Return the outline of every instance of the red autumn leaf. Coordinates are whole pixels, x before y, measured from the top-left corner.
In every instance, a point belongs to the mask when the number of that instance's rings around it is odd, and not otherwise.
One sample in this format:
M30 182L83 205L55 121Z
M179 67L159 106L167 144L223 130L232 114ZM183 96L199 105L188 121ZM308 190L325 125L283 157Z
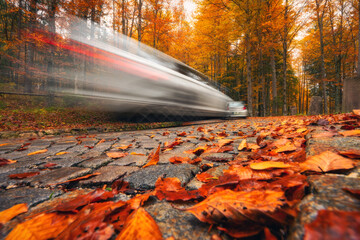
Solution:
M154 193L153 192L150 192L146 193L137 195L134 197L130 199L126 202L130 207L132 209L137 209L142 206L143 206L145 202L149 199L149 197L154 195Z
M151 158L147 164L142 167L143 168L153 165L156 165L159 161L160 148L161 144L160 143L155 153L151 155L149 157L151 156Z
M13 174L9 175L9 178L12 179L22 179L30 177L37 175L38 175L41 173L37 171L38 172L29 172L25 173Z
M55 238L74 221L76 215L67 215L55 213L43 213L35 217L17 225L8 235L6 238L8 240L30 239L32 240L51 239Z
M199 132L204 132L205 130L205 128L203 127L198 127L197 130Z
M225 137L229 136L229 133L228 135L224 129L222 132L217 132L217 135L220 137Z
M108 199L114 197L114 193L101 189L97 189L87 194L79 196L74 199L68 201L64 200L61 204L57 205L54 210L56 211L63 212L73 212L77 213L78 212L78 208L94 202L95 202Z
M196 176L197 180L201 181L202 182L206 183L214 179L217 179L213 177L215 176L213 176L206 172L202 172L204 173L198 174Z
M203 160L199 157L198 157L194 159L192 159L189 161L187 162L190 164L197 164Z
M277 221L278 218L272 218L272 214L276 215L276 211L282 207L285 203L284 193L280 191L260 191L256 190L249 192L236 192L229 190L226 190L217 192L209 196L208 198L192 207L191 207L186 210L194 215L201 221L211 224L224 224L221 229L228 229L228 225L231 228L238 226L240 231L235 232L231 231L226 231L234 237L245 236L243 235L252 236L260 231L252 231L255 229L241 229L241 226L255 226L260 227L261 230L272 221Z
M256 179L260 180L260 179L264 180L269 179L271 179L275 176L269 171L261 171L253 170L249 167L244 167L242 166L232 165L228 170L224 170L224 173L232 175L236 175L238 176L240 180L252 179Z
M107 152L106 155L111 158L116 159L124 157L128 155L128 153L124 152Z
M306 161L300 164L302 171L328 172L330 171L337 170L343 170L350 169L354 168L355 164L352 160L345 158L341 156L340 155L330 151L325 151L323 153L309 157Z
M55 166L58 164L52 163L48 163L43 166L43 167L48 168L50 168Z
M333 240L344 239L360 239L360 213L355 211L351 212L332 210L320 210L315 220L309 224L305 224L305 233L304 240L321 239Z
M186 136L188 134L185 132L180 132L182 133L178 133L177 136Z
M188 191L183 188L179 179L177 178L160 178L162 177L158 178L155 184L155 196L160 200L166 199L168 201L185 201L202 198L201 194L196 190Z
M170 132L168 131L164 131L166 132L163 132L162 136L166 136L170 134Z
M169 162L174 163L172 164L176 164L187 163L191 161L192 160L188 157L183 157L173 156L175 157L171 157L169 160Z
M356 150L352 149L354 150L340 151L339 150L339 154L340 154L349 158L356 159L360 159L360 150Z
M143 208L139 208L132 213L127 219L123 229L117 237L116 240L124 240L143 239L162 240L162 234L158 226L153 218Z
M183 141L179 140L173 142L172 143L164 144L164 149L172 149L174 147L183 143Z
M83 180L90 178L94 176L100 175L102 173L94 172L96 173L92 173L87 175L72 179L64 181L64 182L56 183L53 185L58 185L71 182Z
M129 190L129 183L122 180L123 179L119 179L115 181L114 181L112 185L111 184L112 191L116 194L120 193L125 192L128 190Z
M8 159L0 158L0 166L11 164L15 163L16 161L17 160L12 160Z
M1 229L1 225L5 224L12 219L18 215L24 213L28 211L28 207L26 203L21 203L23 204L18 204L13 206L10 208L0 212L0 227Z

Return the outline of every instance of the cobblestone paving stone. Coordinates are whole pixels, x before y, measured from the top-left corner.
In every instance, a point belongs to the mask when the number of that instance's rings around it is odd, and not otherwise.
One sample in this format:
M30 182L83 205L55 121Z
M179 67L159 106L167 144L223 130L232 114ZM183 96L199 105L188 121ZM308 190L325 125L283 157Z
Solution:
M36 139L22 138L0 140L0 158L16 160L16 163L0 167L0 211L19 203L28 203L30 207L30 212L42 204L66 197L70 194L63 190L69 186L88 191L105 185L109 186L118 179L124 179L136 190L141 191L154 188L157 177L177 177L187 189L198 189L203 184L194 177L200 170L199 166L188 164L173 164L168 161L173 156L188 157L192 159L198 158L195 154L183 152L203 145L207 143L198 139L204 134L196 130L198 126L189 126L129 132L103 133L87 135L46 137ZM360 202L349 196L341 189L345 187L360 189L359 167L344 175L332 174L325 174L321 176L311 176L307 179L310 185L308 194L299 205L300 212L290 230L290 239L302 239L304 235L304 224L314 220L319 210L324 209L354 210L359 211ZM172 236L176 239L210 239L214 233L221 234L215 227L209 232L209 225L198 221L192 214L180 210L183 206L175 207L167 202L153 199L150 203L146 204L145 208L155 219L165 238ZM324 131L322 126L311 126L312 131L307 136L307 155L314 155L326 150L347 150L360 148L360 137L351 137L335 136L331 138L314 138L310 136ZM242 139L237 139L231 144L235 149L226 153L208 153L201 156L202 164L208 163L214 166L207 171L216 178L229 166L227 162L246 158L249 153L238 154L237 146L241 143ZM251 134L255 128L254 124L258 123L267 124L273 120L236 120L244 126L249 125L250 127L235 130L230 127L235 124L235 120L216 123L208 124L205 128L212 128L214 132L220 132L224 130L229 134L228 138L239 138L239 130L244 134ZM147 163L149 154L155 150L161 144L174 142L183 131L187 135L181 137L183 143L169 151L161 153L159 163L153 167L141 168ZM10 179L8 175L38 171L39 175L22 179ZM62 183L68 180L87 175L93 173L101 173L91 178L79 181L74 184ZM118 159L112 158L105 154L110 151L126 152L128 155ZM115 198L126 200L133 196L119 193ZM47 148L47 152L33 155L27 154ZM247 138L247 143L256 143L256 136ZM223 239L232 239L226 235L222 235ZM54 166L46 167L48 163Z

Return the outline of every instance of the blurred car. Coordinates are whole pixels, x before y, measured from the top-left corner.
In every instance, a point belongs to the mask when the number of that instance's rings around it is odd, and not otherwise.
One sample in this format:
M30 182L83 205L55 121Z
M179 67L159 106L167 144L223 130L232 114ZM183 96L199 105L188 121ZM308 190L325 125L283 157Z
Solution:
M231 101L233 102L228 102L228 117L247 117L248 113L247 109L244 102L240 101Z

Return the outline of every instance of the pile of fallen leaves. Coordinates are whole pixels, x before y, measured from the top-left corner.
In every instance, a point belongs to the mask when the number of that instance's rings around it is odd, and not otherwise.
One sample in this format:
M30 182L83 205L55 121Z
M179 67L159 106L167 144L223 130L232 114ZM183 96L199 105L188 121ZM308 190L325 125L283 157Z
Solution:
M188 190L182 186L179 178L158 178L154 189L135 196L127 201L114 201L114 197L120 193L134 192L127 183L119 180L112 185L111 190L106 188L98 189L70 200L65 200L47 211L28 216L24 221L16 225L5 239L108 239L112 238L121 239L162 239L162 234L153 218L144 210L144 204L151 198L173 202L186 202L189 207L181 210L190 212L200 221L208 223L210 227L215 227L235 238L255 236L268 239L284 239L287 235L288 227L293 221L297 214L296 204L306 195L308 184L306 180L307 175L331 172L343 172L355 168L355 158L360 159L360 150L342 152L328 151L307 158L305 150L307 138L311 132L311 125L322 126L324 131L320 136L315 134L311 137L333 136L338 135L360 137L360 111L355 111L350 114L296 118L283 118L278 125L276 122L265 125L254 123L252 132L245 134L242 130L249 126L238 124L221 129L212 129L204 127L194 127L194 131L202 132L200 140L204 142L201 146L187 151L198 156L194 159L173 156L169 161L173 164L189 163L198 165L202 171L195 177L204 184L198 190ZM347 213L324 210L319 215L319 219L305 226L307 239L316 239L322 226L322 222L329 218L339 223L337 216L346 216L343 223L350 225L359 220L359 213ZM232 161L225 163L230 166L219 175L212 175L213 163L202 163L202 158L209 153L233 152L235 146L240 154ZM161 144L150 156L147 163L143 168L157 164L162 153L171 150L184 143L186 138L192 138L191 132L179 132L175 141ZM17 215L27 211L26 205L20 204L0 213L0 223L4 224ZM108 152L109 157L120 158L129 154L123 151L130 146L125 146L119 151ZM225 131L236 131L237 138L228 138L229 134ZM249 137L256 137L256 143L247 143ZM345 190L359 197L359 193L351 189ZM225 162L221 155L212 161ZM337 124L339 128L327 126ZM221 236L213 236L215 240ZM241 143L235 145L235 141Z

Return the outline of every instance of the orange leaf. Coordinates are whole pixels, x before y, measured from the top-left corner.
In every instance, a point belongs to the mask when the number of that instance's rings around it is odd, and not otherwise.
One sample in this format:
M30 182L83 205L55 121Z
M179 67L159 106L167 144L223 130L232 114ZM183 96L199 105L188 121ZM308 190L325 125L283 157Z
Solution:
M346 137L356 136L360 136L360 130L358 129L356 130L352 130L340 132L340 134Z
M8 159L0 158L0 166L7 165L8 164L12 164L16 162L16 160L12 160Z
M0 212L0 227L1 225L1 224L5 224L12 219L18 215L22 213L24 213L28 211L28 207L26 203L21 203L23 204L18 204L13 206L10 208Z
M42 149L44 150L40 150L26 154L29 156L33 155L38 154L44 153L48 151L48 149Z
M31 219L17 225L9 234L6 239L9 240L17 240L21 239L34 240L51 239L55 238L74 221L76 215L67 215L55 213L43 213Z
M335 153L330 151L326 151L322 153L317 155L312 156L305 161L306 162L301 163L302 171L306 171L308 170L318 172L326 172L335 170L339 170L350 169L354 168L355 164L352 160L343 157L338 154Z
M94 176L100 175L102 173L96 172L94 173L92 173L87 175L72 179L64 181L64 182L57 183L54 185L58 185L71 182L82 180L87 179Z
M9 143L2 143L4 144L0 144L0 147L5 146L11 144Z
M354 109L353 112L354 114L360 116L360 109Z
M144 168L152 165L156 165L157 164L159 160L160 148L161 144L160 143L156 151L153 155L148 163L141 168Z
M287 142L285 145L281 146L274 150L274 152L278 153L282 152L286 152L295 151L297 148L296 147L293 143Z
M116 240L123 240L144 239L159 240L163 239L160 231L158 226L154 220L143 208L139 208L132 213L128 218L123 229L117 237Z
M241 151L247 148L247 141L245 138L240 144L238 148L239 151Z
M122 144L119 148L118 146L117 149L125 150L131 147L132 145L133 144L125 145Z
M199 191L197 190L188 191L183 188L179 179L177 178L163 178L159 177L156 182L155 185L155 193L156 197L160 200L166 199L168 201L185 201L202 198Z
M130 155L134 155L145 156L145 154L133 152L131 152Z
M145 202L149 199L149 197L154 195L153 192L148 192L150 193L146 193L137 195L126 202L132 209L137 209L142 206L143 206Z
M222 146L228 145L234 142L233 141L232 139L220 139L218 142L219 147L224 147Z
M355 159L359 159L360 157L360 150L348 150L346 151L339 151L339 154L343 155L349 158Z
M175 157L171 157L169 160L171 163L176 164L186 163L191 162L191 159L189 157L185 157L173 156Z
M60 152L55 154L56 156L61 155L67 154L69 152Z
M200 181L206 183L214 179L218 179L217 178L213 176L206 172L202 172L204 173L198 174L197 173L196 178Z
M106 155L111 158L116 159L124 157L128 155L128 153L124 152L107 152Z
M250 164L250 168L254 170L262 170L276 168L288 168L292 167L292 165L283 163L284 162L267 161L266 162L262 162L252 163Z

